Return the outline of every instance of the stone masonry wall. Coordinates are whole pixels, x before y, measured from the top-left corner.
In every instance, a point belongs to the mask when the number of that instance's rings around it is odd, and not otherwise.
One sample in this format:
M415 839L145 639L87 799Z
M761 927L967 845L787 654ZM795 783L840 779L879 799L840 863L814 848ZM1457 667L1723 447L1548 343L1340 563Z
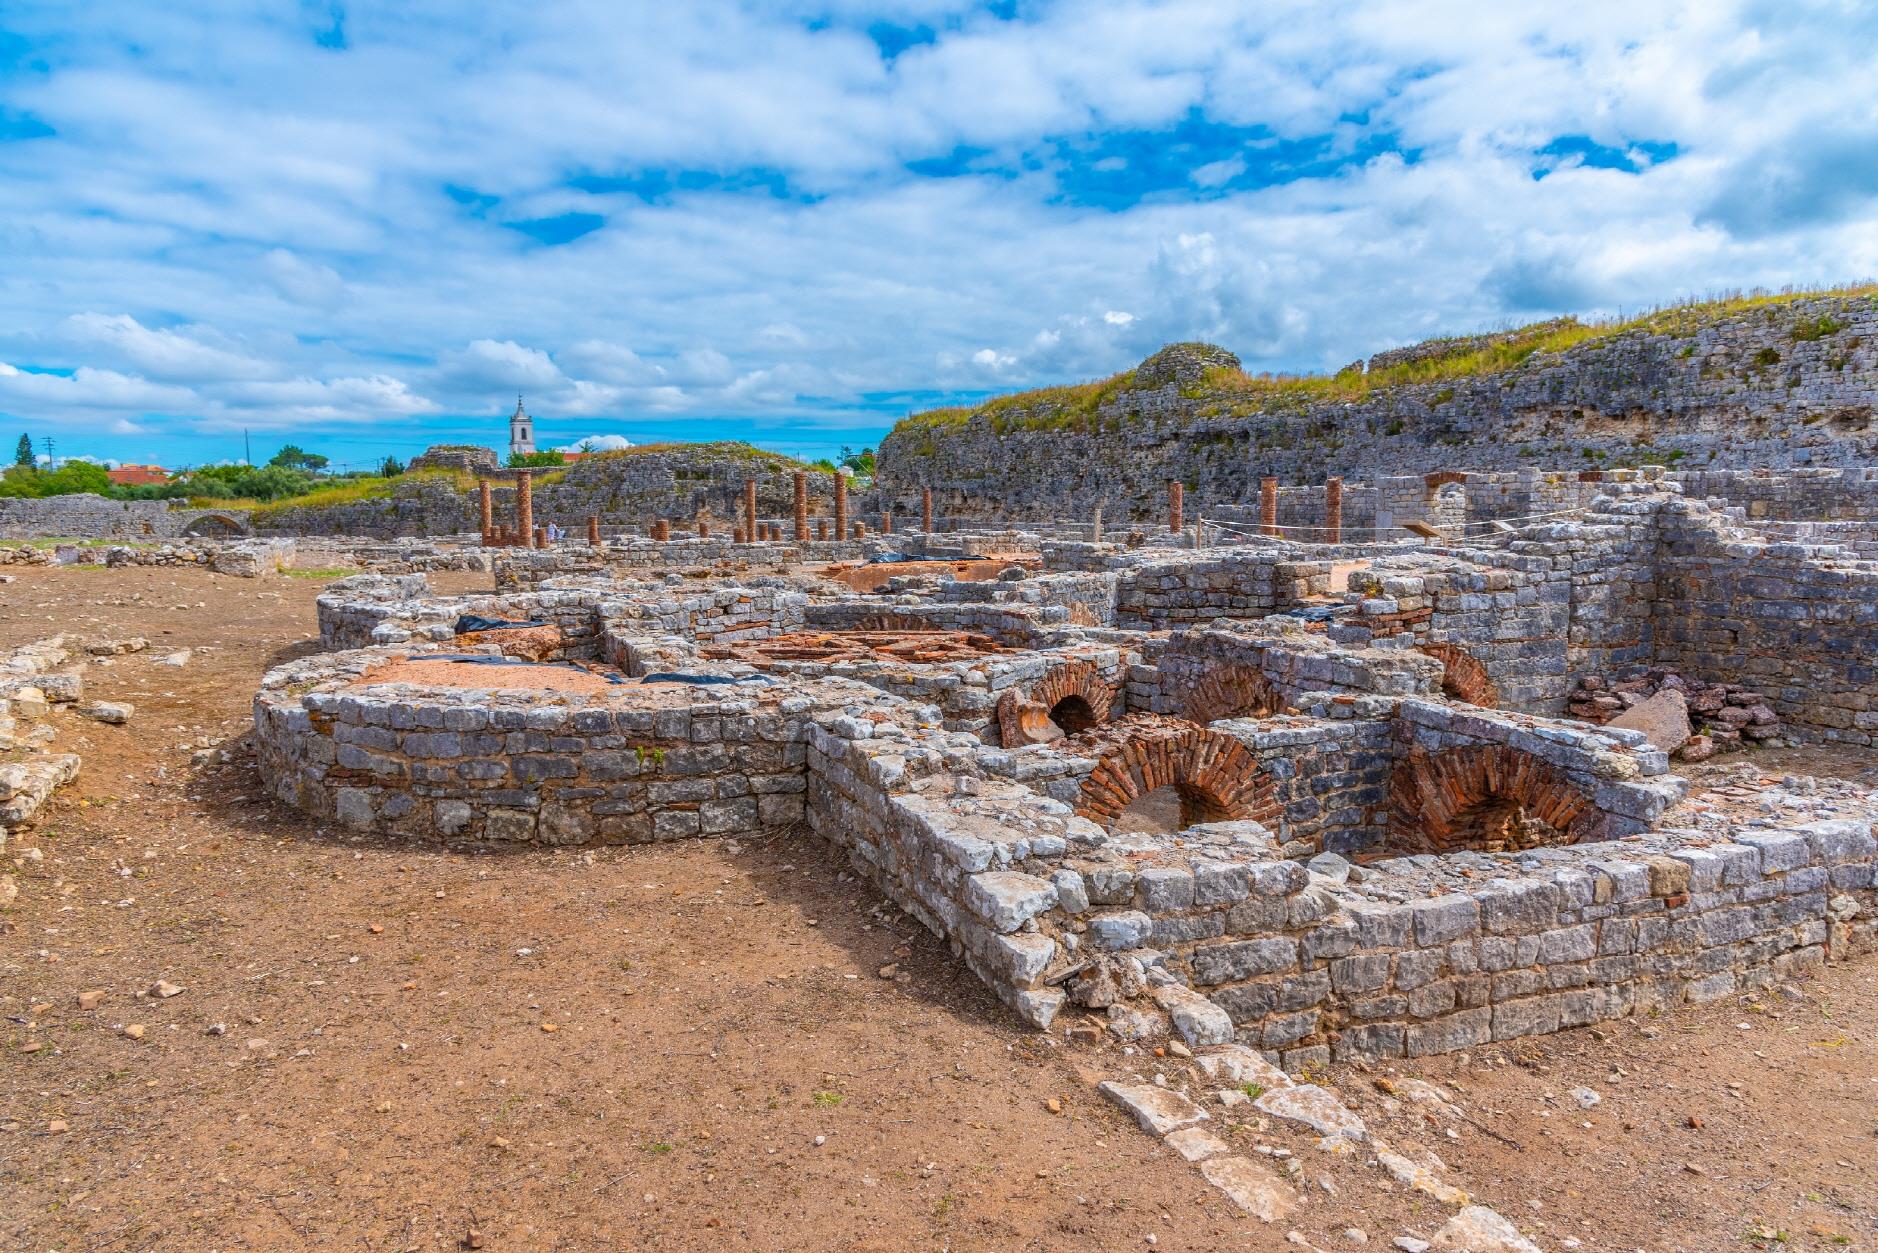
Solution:
M879 479L887 492L932 487L954 513L973 506L988 516L1084 517L1104 501L1111 524L1162 517L1165 480L1185 483L1192 513L1223 504L1256 504L1260 478L1274 475L1285 485L1450 470L1489 471L1535 465L1595 469L1649 452L1687 469L1860 465L1871 461L1878 441L1878 301L1861 297L1807 299L1753 308L1676 333L1635 330L1590 341L1559 353L1537 353L1506 372L1384 388L1343 398L1272 401L1162 372L1114 390L1085 418L1066 419L1045 399L980 411L959 424L902 423L879 447Z

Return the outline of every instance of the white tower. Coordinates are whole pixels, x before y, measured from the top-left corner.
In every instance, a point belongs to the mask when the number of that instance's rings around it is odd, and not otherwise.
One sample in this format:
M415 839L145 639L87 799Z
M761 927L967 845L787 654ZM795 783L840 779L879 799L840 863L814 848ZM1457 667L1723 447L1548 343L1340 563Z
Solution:
M532 433L532 420L523 407L522 398L518 395L517 406L510 419L510 449L512 454L532 454L536 451Z

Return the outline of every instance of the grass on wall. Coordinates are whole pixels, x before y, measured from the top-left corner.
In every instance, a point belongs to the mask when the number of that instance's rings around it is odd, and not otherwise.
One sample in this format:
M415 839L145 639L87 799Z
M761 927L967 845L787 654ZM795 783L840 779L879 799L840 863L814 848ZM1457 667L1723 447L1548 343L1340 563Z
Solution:
M1556 319L1496 334L1483 346L1480 336L1456 337L1451 352L1439 352L1440 340L1426 341L1438 351L1371 371L1347 369L1334 374L1253 374L1233 367L1208 367L1200 384L1182 393L1195 402L1215 401L1229 413L1298 408L1324 401L1358 401L1378 390L1407 385L1493 376L1519 369L1537 355L1563 352L1590 342L1631 332L1690 337L1705 328L1764 309L1772 316L1782 306L1809 299L1878 298L1878 282L1826 288L1725 293L1662 307L1634 316L1588 321ZM1029 391L993 399L976 408L953 406L911 415L896 425L894 435L908 441L909 452L931 454L935 438L983 414L995 431L1064 429L1093 423L1101 405L1133 384L1133 371L1091 382ZM1798 320L1791 336L1796 342L1823 339L1843 328L1843 323L1828 313Z

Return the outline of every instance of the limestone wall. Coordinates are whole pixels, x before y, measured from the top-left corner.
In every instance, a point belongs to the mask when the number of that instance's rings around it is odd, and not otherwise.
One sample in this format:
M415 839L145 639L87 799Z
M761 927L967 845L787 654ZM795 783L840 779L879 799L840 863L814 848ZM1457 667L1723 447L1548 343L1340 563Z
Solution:
M1271 474L1287 485L1450 470L1509 471L1524 466L1596 470L1649 453L1686 469L1865 465L1878 445L1878 303L1863 299L1806 299L1748 310L1704 324L1695 318L1674 333L1637 330L1589 341L1561 353L1536 353L1506 372L1387 387L1316 400L1305 394L1276 397L1162 372L1123 380L1086 415L1064 415L1048 399L1005 401L958 424L902 423L880 445L879 481L890 492L932 487L950 513L982 510L981 516L1085 517L1102 501L1112 524L1163 517L1163 483L1177 478L1188 488L1190 512L1257 501L1259 478Z

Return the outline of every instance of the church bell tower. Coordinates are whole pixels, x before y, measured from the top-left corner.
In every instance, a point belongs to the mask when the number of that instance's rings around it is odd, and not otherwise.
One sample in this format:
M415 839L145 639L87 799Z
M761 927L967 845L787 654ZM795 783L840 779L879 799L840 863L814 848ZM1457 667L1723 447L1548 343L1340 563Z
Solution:
M522 398L518 395L517 406L510 420L510 450L512 454L532 454L536 451L532 431L532 419L523 407Z

